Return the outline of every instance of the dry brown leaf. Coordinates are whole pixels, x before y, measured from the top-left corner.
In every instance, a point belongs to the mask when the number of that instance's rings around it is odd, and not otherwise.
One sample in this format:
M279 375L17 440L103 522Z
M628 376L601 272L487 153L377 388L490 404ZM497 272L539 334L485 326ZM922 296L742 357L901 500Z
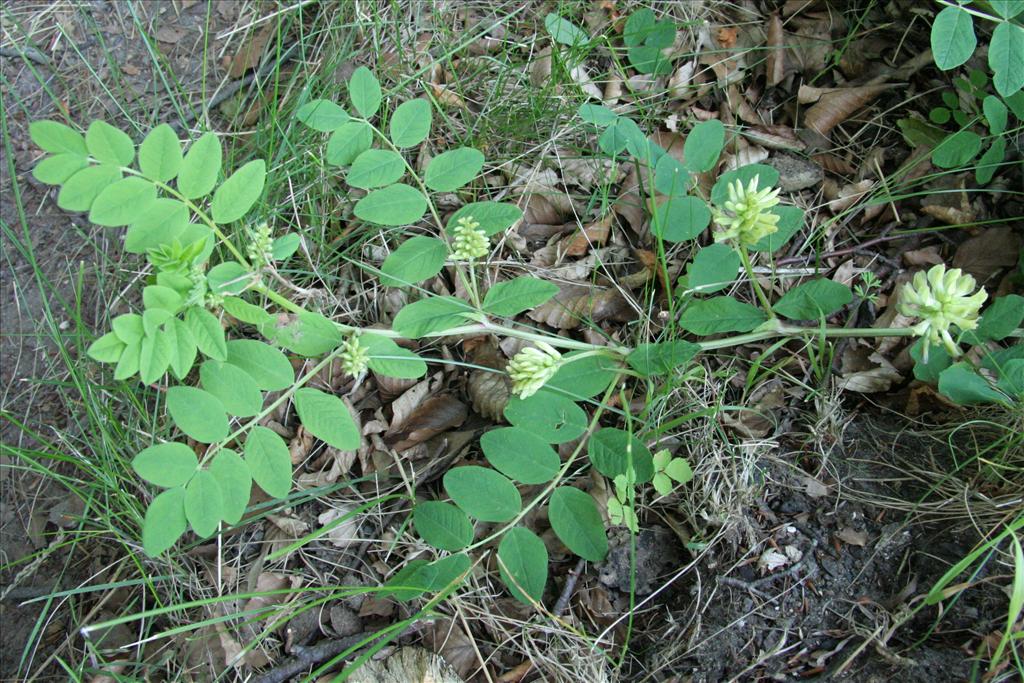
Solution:
M451 619L439 619L433 623L424 635L424 645L438 654L463 678L467 679L481 667L471 637Z
M792 128L780 125L758 125L760 126L744 127L740 133L746 138L768 149L786 151L803 151L807 145L797 137Z
M830 200L828 205L833 214L838 214L848 209L866 197L873 188L876 183L868 178L857 183L847 185L840 188L835 199Z
M978 235L967 240L959 246L952 260L953 267L960 268L975 277L979 284L984 285L1001 269L1011 267L1017 262L1022 246L1022 237L1009 227L988 228Z
M468 411L466 405L449 394L443 394L425 399L403 422L394 425L384 437L385 444L400 452L425 441L440 433L459 426L465 421Z
M231 60L228 74L232 78L239 78L247 71L258 66L261 61L268 42L273 34L274 23L266 23L262 29L248 35L243 41L236 54Z
M561 330L569 330L579 328L584 319L597 323L606 320L629 320L632 316L632 310L618 289L613 288L603 289L578 285L562 285L559 294L552 299L530 311L527 315L533 320Z
M847 544L862 547L866 545L869 539L868 533L862 530L858 531L849 527L845 527L836 533L837 538Z
M886 391L895 383L902 381L903 377L899 371L889 361L880 354L864 347L849 347L843 354L841 371L842 375L837 387L841 390L853 391L859 393L874 393Z
M937 264L945 262L940 254L937 246L931 246L920 249L906 251L902 253L902 258L905 263L910 266L924 266Z
M594 246L602 246L610 235L610 227L614 217L614 213L608 213L604 217L562 240L560 250L565 256L579 257L586 253Z
M389 617L394 611L395 605L393 601L387 598L367 598L362 604L359 609L358 616L363 617L377 616L382 617Z
M289 587L293 581L286 575L268 572L261 572L251 592L255 593L279 590ZM279 604L287 599L287 594L258 595L247 600L242 611L259 610L269 606ZM300 581L299 577L294 577Z
M829 494L829 487L813 477L808 476L804 478L805 491L807 495L813 498L820 498Z
M503 411L511 396L511 388L509 380L504 373L481 370L475 370L470 373L467 383L467 392L472 402L473 409L480 415L491 420L498 421L502 419Z
M348 680L352 683L464 683L453 667L449 666L442 657L434 654L423 648L409 646L400 648L385 659L369 661L352 674Z
M179 27L168 25L166 25L159 28L155 34L157 41L168 44L174 44L180 41L187 33L187 31Z
M820 153L811 156L811 159L820 165L827 172L838 175L851 175L857 170L851 163L831 153Z
M767 48L766 67L768 86L776 86L784 79L786 66L784 46L784 33L781 18L777 13L773 13L768 20L767 33Z
M305 534L309 529L309 525L305 522L291 515L280 515L269 513L267 517L277 528L293 539L297 538Z
M390 425L392 429L406 421L411 414L430 392L431 378L422 380L404 392L395 400L391 403L392 420Z
M848 118L884 91L896 86L892 84L830 89L818 96L815 104L806 111L804 117L804 122L807 127L823 135L827 135L834 127Z
M725 48L731 48L736 45L738 34L738 27L720 27L716 33L716 39L720 47Z
M358 515L353 515L347 519L336 524L326 533L326 537L335 547L344 548L360 542ZM318 520L322 527L326 527L346 515L351 513L351 509L345 506L329 509L319 515Z

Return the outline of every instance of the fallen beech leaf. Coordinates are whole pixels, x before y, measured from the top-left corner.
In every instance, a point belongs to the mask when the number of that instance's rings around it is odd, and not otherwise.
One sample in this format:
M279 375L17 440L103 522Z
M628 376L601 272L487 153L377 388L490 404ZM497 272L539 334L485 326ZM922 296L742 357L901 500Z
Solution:
M359 522L358 515L354 515L333 526L331 530L327 532L326 537L335 547L344 548L361 541L359 534ZM318 520L322 527L326 527L352 511L348 507L343 506L329 509L319 515Z
M392 429L406 421L411 414L430 392L431 378L422 380L406 391L391 404L392 418L390 427Z
M896 86L893 84L831 89L820 96L816 103L805 112L804 122L807 127L823 135L827 135L836 125L849 118L853 114L884 91Z
M262 29L254 33L250 33L243 41L237 52L231 61L229 72L230 78L239 78L247 71L258 66L262 59L267 44L273 33L273 23L267 23Z
M169 44L174 44L180 41L187 34L186 30L174 26L166 25L158 29L155 34L157 41Z
M563 285L559 293L551 300L534 309L526 314L533 320L561 330L569 330L579 328L585 319L595 323L610 319L619 320L627 320L632 317L633 311L617 288L603 289L578 285Z
M609 211L604 217L562 240L562 253L568 256L578 257L588 252L594 245L601 246L609 238L611 222L615 215Z
M424 645L440 655L462 678L467 679L481 667L471 637L450 619L439 619L433 623L424 635Z
M292 582L287 575L268 572L261 572L257 578L255 586L250 592L255 593L279 590L289 587ZM242 611L257 610L280 603L287 599L288 594L279 594L255 596L247 600Z
M305 522L291 515L279 515L271 513L266 516L275 526L293 539L300 537L309 530L309 525Z
M1022 238L1009 227L988 228L980 234L965 241L958 248L952 260L953 267L960 268L975 277L979 284L985 285L993 275L1003 268L1011 267L1017 262L1022 246Z
M716 33L716 39L720 47L727 48L733 48L736 44L738 33L738 27L720 27Z
M808 476L804 478L805 491L807 495L813 498L820 498L828 495L830 488L813 477Z
M766 69L768 85L773 86L777 85L785 78L785 66L784 33L781 19L777 13L773 13L768 21L767 32L767 46Z
M902 253L902 258L905 263L910 266L922 266L939 264L945 261L939 253L938 247L934 246L930 246L920 249L906 251Z
M837 214L845 211L866 197L873 188L875 184L871 179L866 179L856 183L844 186L839 190L837 198L829 201L828 205L833 214Z
M402 451L427 440L440 433L461 425L467 417L468 411L466 406L449 394L442 394L425 400L401 423L384 435L384 443L398 451Z

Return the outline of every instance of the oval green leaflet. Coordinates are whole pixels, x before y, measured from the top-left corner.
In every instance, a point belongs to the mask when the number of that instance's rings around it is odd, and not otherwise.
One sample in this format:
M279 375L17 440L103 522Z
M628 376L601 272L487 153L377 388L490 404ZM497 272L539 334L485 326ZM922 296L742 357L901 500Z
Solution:
M478 466L463 466L450 469L443 478L444 488L459 507L472 517L482 521L503 522L512 519L521 509L522 501L518 491L509 479L491 469Z
M531 531L523 527L514 527L505 534L498 546L499 574L515 599L528 604L539 602L542 598L547 579L548 569L548 552L542 540Z
M583 558L595 562L603 560L608 551L608 544L601 515L592 497L576 488L565 486L560 486L554 490L550 498L548 508L549 521L556 535L571 551Z
M360 435L349 409L341 399L313 388L304 387L295 391L294 398L296 410L305 429L329 445L341 450L356 450L360 444Z
M484 434L480 440L481 448L490 464L507 477L525 484L540 484L550 481L557 474L561 464L558 455L545 440L528 430L521 427L496 428Z
M400 104L392 115L389 125L389 135L392 142L397 148L408 148L419 144L424 141L429 133L432 121L432 112L430 103L424 99L416 99Z
M223 404L214 396L208 392L194 387L182 386L169 387L166 393L167 410L177 427L187 435L202 443L213 443L224 439L228 434L228 420Z
M512 425L528 429L531 433L549 443L558 444L573 440L584 433L588 423L586 413L574 401L564 396L543 389L527 399L512 396L504 410L504 416Z
M471 543L473 538L473 526L465 512L451 504L438 501L426 501L416 505L413 511L413 521L417 532L424 541L441 550L456 551L463 549Z

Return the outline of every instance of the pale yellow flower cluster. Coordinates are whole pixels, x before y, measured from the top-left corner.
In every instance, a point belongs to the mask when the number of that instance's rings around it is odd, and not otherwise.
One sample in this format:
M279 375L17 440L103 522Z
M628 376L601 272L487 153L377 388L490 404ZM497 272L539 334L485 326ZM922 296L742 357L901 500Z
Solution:
M722 207L715 207L713 215L715 223L721 228L714 236L716 242L731 241L746 246L754 245L764 237L777 231L778 216L769 210L779 203L779 189L766 188L758 190L759 176L755 175L745 188L739 179L728 185L728 198Z
M479 228L479 223L469 216L459 218L453 232L453 239L452 258L457 261L470 261L481 258L487 255L489 248L489 241L485 232Z
M976 281L971 275L962 273L960 269L946 270L944 263L933 266L928 272L918 272L911 282L906 283L901 292L899 310L902 314L923 319L914 328L916 335L927 339L924 356L926 361L928 346L942 343L950 354L955 357L960 355L961 351L953 338L951 330L954 326L961 331L976 329L980 310L988 294L983 288L972 294L976 286Z
M541 341L536 341L538 348L528 347L522 350L511 359L508 365L508 374L513 383L513 393L517 394L524 399L536 393L556 373L562 362L562 358L559 352L549 345Z
M342 344L342 350L339 356L341 367L344 372L353 377L357 377L367 370L370 358L369 349L361 345L358 336L354 334L346 338Z

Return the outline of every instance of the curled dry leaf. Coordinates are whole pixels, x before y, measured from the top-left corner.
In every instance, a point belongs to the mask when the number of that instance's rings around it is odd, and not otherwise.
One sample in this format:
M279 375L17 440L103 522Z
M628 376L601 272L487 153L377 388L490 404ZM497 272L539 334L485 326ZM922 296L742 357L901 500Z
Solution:
M467 392L472 402L473 409L479 414L491 420L498 421L502 419L503 411L511 396L511 388L507 376L503 373L481 370L475 370L470 373L467 384Z
M691 86L696 72L697 63L695 60L691 60L678 67L669 80L667 86L670 97L674 99L681 99L686 97L696 90Z
M632 309L619 290L614 288L605 289L570 284L561 286L559 294L549 301L534 309L527 314L533 320L561 330L577 329L585 319L597 323L606 320L628 320L632 315Z
M863 530L855 530L850 527L844 527L836 533L836 537L840 540L849 545L853 545L863 547L867 544L869 537L868 533Z
M463 403L449 394L443 394L425 399L402 423L395 425L384 437L385 444L397 451L402 451L425 441L440 433L461 425L467 417L468 409Z
M768 85L776 86L784 79L786 63L784 45L784 33L781 18L777 13L773 13L768 20L767 31L767 47L766 68Z
M744 127L740 132L746 138L768 149L787 151L803 151L807 145L797 137L792 128L780 125L759 125L750 127Z
M581 62L570 69L570 76L573 80L588 97L600 101L604 98L601 90L594 82L585 66Z
M251 32L243 41L238 51L231 60L229 71L229 75L231 79L239 78L247 71L258 66L261 61L267 45L273 34L274 25L268 22L263 28L255 32Z
M429 377L417 383L405 392L391 404L392 415L391 428L393 429L407 420L409 416L430 392L430 385L432 380Z
M848 118L884 91L893 88L896 84L881 84L849 88L815 89L819 91L813 100L815 104L806 111L804 117L804 122L807 127L823 135L827 135L834 127ZM801 86L800 92L804 94L806 86Z
M603 217L562 240L560 244L560 250L565 256L579 257L586 253L595 246L602 246L610 235L610 229L614 214L610 212Z

